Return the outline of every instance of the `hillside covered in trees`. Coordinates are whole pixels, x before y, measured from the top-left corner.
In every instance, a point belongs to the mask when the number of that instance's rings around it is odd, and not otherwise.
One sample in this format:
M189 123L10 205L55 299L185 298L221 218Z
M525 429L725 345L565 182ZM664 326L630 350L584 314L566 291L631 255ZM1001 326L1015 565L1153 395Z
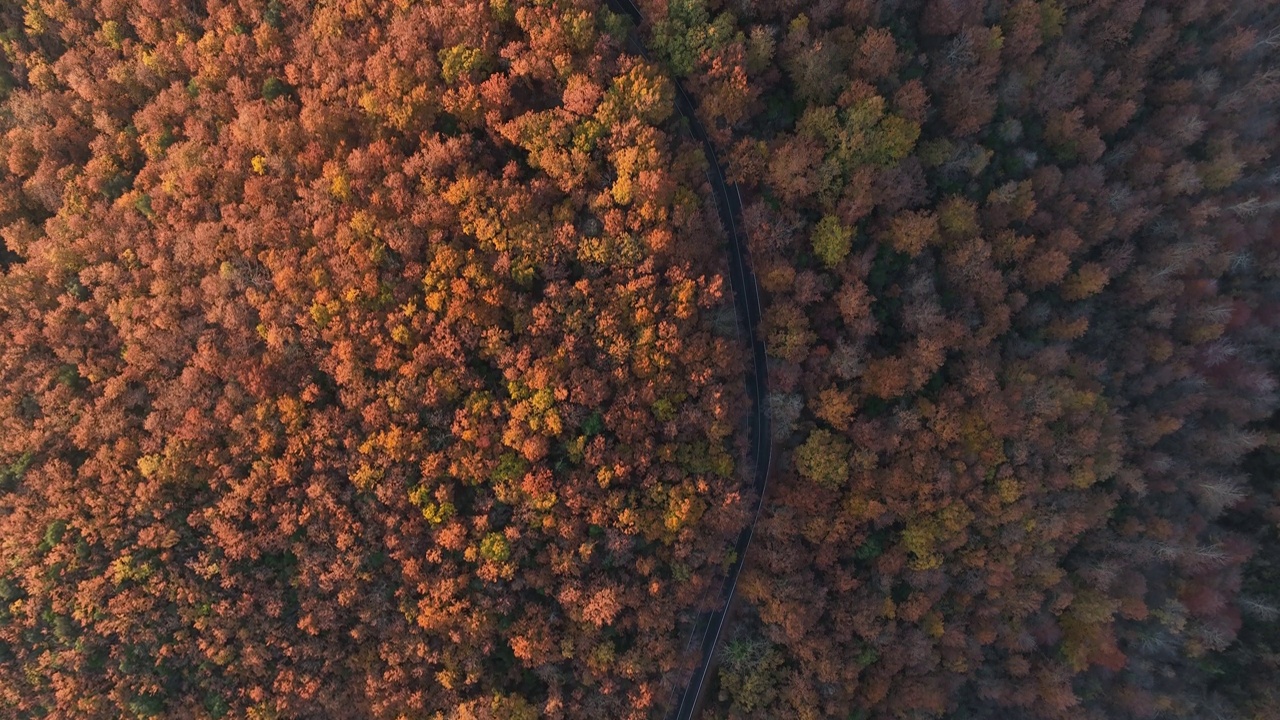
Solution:
M665 718L698 663L698 632L730 574L738 589L697 715L702 718L1148 720L1269 720L1280 716L1280 585L1280 1L1252 0L636 0L642 23L590 0L14 0L0 5L0 717L27 718ZM726 251L742 236L758 284L767 363L753 362ZM740 577L734 541L753 520L753 444L772 443L768 491ZM770 437L753 436L751 377L767 376ZM699 136L701 128L726 166L732 203Z

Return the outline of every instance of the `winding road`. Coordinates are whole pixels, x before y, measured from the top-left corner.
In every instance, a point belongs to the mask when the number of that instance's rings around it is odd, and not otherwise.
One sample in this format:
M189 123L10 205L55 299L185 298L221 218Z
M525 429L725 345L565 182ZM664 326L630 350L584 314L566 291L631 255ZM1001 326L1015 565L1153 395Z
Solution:
M742 199L738 187L726 180L723 167L712 144L694 111L694 105L680 82L672 77L676 92L676 109L687 122L694 138L701 143L709 166L708 177L714 192L719 213L728 241L730 280L739 321L748 329L745 338L752 360L751 371L747 378L751 407L750 447L754 463L753 485L755 500L751 522L741 531L735 545L736 557L723 584L717 608L699 618L694 631L702 628L701 657L695 670L681 691L669 716L675 720L688 720L693 717L706 684L716 648L724 630L733 598L761 510L772 459L772 444L767 400L768 378L765 347L757 332L762 313L758 284L749 264L745 233L741 226ZM608 7L615 12L629 16L637 28L643 24L643 16L631 0L605 0ZM630 39L640 55L648 59L648 54L639 38L633 33Z

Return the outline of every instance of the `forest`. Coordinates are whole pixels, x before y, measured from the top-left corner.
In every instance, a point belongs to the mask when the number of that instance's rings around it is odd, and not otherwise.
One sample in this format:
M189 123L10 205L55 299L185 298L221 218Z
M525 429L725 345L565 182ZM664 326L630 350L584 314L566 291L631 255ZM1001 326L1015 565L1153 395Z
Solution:
M599 719L812 720L1275 720L1280 704L1280 0L176 0L9 0L0 4L0 717L465 720Z

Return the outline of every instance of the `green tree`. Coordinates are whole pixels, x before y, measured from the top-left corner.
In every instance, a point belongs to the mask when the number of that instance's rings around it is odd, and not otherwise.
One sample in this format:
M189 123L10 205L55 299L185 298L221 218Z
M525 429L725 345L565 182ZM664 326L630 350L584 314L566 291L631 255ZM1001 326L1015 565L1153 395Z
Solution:
M806 441L795 450L796 466L801 475L823 486L834 489L838 488L847 482L850 469L849 462L850 444L835 434L824 429L818 429L811 432Z
M851 249L853 233L852 229L843 225L837 217L829 215L823 217L817 224L813 232L811 242L814 253L827 268L834 268L847 256Z

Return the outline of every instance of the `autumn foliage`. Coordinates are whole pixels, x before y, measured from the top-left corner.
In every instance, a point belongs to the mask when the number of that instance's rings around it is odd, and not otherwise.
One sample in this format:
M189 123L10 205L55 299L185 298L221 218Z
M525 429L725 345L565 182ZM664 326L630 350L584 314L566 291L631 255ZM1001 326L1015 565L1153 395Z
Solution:
M769 348L775 452L783 452L743 581L745 608L724 650L713 717L970 718L1271 717L1277 599L1268 553L1275 549L1275 473L1250 481L1241 462L1277 441L1264 422L1276 411L1277 123L1277 4L929 0L900 3L867 2L727 4L706 12L719 37L740 45L754 105L739 115L702 102L704 121L730 129L721 143L746 198L744 221L767 306L761 332ZM731 51L702 58L708 68Z
M7 257L0 285L0 469L0 716L337 718L342 717L647 717L679 678L692 616L741 525L742 365L700 150L673 120L671 85L659 69L626 52L620 19L590 3L246 2L32 3L4 6L1 222Z
M0 4L0 713L15 718L662 718L689 675L697 614L715 600L738 533L750 520L747 373L768 370L774 467L703 717L736 718L1275 718L1280 711L1280 490L1280 394L1279 4L1274 0L851 0L841 2L644 0L639 28L594 0L18 0ZM767 369L749 367L745 319L737 317L708 159L676 106L679 81L743 197L739 221L762 297Z

